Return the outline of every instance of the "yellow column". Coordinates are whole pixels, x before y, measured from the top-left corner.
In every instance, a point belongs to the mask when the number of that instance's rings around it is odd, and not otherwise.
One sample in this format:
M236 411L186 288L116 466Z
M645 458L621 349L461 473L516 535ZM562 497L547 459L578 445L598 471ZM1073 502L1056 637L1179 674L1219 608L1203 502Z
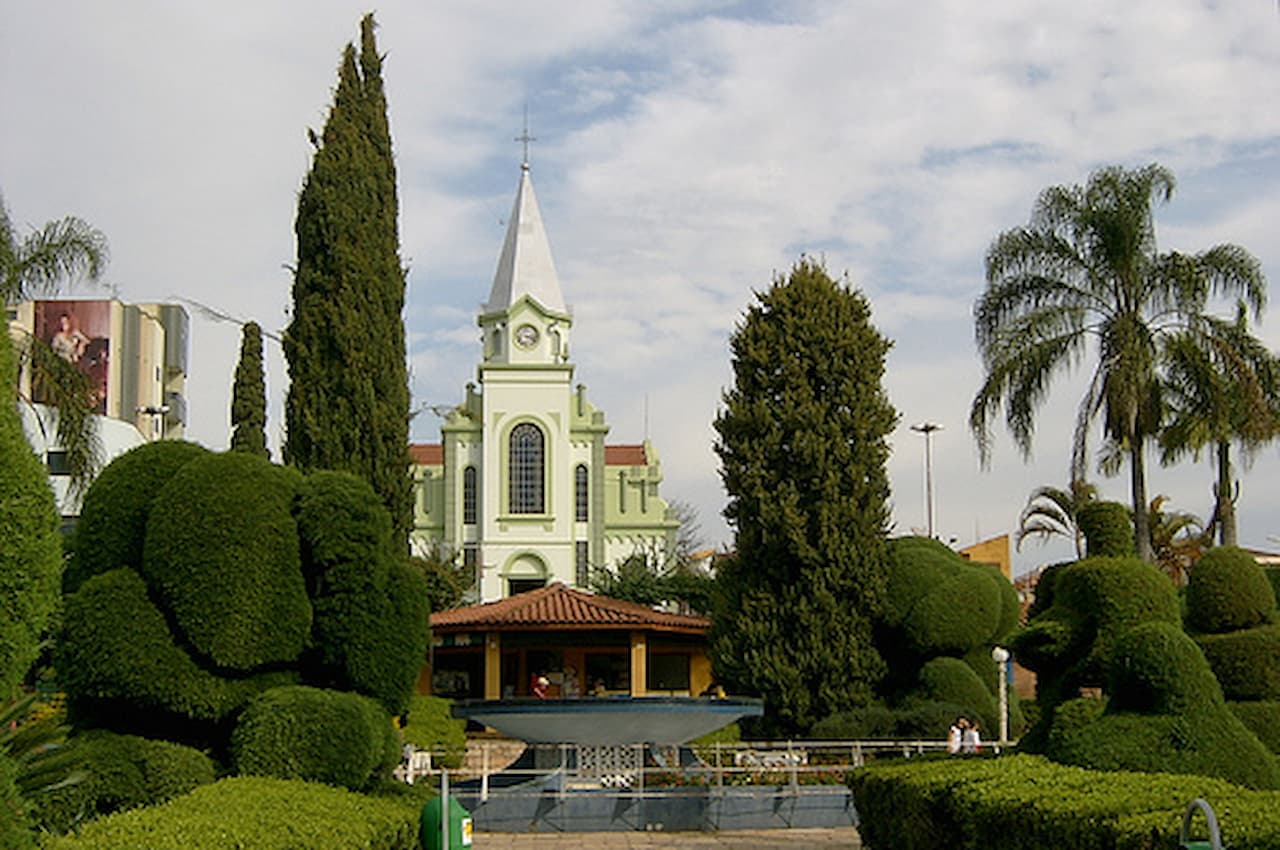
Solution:
M630 635L631 661L630 666L630 693L632 697L644 696L646 692L647 670L647 649L646 636L643 631L633 631Z
M485 700L496 700L501 698L501 638L499 632L486 632L485 638L484 676L485 682Z

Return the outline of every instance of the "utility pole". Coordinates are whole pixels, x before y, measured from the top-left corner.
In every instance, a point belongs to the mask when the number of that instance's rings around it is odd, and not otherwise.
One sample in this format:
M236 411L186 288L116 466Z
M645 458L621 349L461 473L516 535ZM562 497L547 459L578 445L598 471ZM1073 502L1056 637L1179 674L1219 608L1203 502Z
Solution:
M942 429L942 425L926 421L919 424L910 426L912 430L924 435L925 451L926 499L927 533L931 539L935 537L931 447L931 438L933 433Z

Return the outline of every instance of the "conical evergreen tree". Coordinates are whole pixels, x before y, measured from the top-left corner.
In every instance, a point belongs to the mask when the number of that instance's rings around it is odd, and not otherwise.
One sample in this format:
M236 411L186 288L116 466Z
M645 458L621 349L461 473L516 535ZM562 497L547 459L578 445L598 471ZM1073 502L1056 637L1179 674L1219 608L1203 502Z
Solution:
M802 258L786 279L780 278L753 305L731 339L734 384L715 423L722 476L730 500L725 515L736 528L736 555L720 572L711 648L718 677L730 691L756 693L766 698L766 733L796 735L830 714L867 703L885 666L872 645L872 618L883 604L886 582L884 542L888 521L887 438L898 418L881 385L889 342L871 325L869 304L860 293L832 280L821 264Z
M269 459L270 454L266 444L267 407L262 353L263 349L261 328L257 323L250 321L243 326L240 357L235 376L231 412L232 433L230 450L254 454Z
M306 470L322 468L350 471L367 479L392 514L396 538L405 548L413 517L408 451L409 400L403 320L404 274L399 255L396 178L373 16L362 19L360 50L349 44L342 58L334 101L320 139L312 138L318 149L300 194L295 230L297 242L292 321L283 340L291 380L286 407L285 461Z

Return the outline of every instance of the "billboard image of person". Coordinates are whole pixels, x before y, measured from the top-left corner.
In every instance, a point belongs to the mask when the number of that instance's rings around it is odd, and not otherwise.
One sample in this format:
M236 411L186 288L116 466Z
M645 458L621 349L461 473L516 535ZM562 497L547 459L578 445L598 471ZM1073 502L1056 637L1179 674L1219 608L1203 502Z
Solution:
M88 377L92 388L94 413L105 414L107 404L110 342L110 301L72 301L43 301L35 303L35 335L47 343L57 355L76 366L78 370ZM33 387L33 400L38 403L50 402L37 381Z

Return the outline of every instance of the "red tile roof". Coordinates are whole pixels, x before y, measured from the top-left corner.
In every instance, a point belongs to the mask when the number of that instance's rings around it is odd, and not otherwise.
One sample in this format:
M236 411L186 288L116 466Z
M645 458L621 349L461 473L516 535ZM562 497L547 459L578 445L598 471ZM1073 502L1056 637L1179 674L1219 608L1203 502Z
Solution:
M409 449L410 458L413 463L422 466L443 465L443 444L410 444Z
M605 462L607 466L644 466L648 464L644 444L629 444L627 445L605 445Z
M558 582L552 585L489 603L444 611L431 615L431 627L438 632L453 632L480 629L495 631L583 630L641 630L704 634L710 629L710 620L705 617L661 612L643 605L609 598L570 588Z

